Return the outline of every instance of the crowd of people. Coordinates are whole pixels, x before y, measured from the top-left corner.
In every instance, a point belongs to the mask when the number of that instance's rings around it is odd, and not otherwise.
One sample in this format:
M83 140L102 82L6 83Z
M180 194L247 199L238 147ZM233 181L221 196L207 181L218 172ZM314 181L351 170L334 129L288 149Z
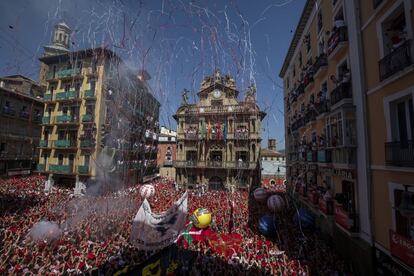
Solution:
M140 251L129 243L132 220L142 202L139 190L140 185L126 188L107 195L74 197L72 190L54 187L47 195L43 192L45 178L41 176L28 177L0 180L0 275L75 275L80 274L111 275L127 264L139 264L156 252ZM341 275L351 275L349 268L315 232L303 232L293 223L294 209L289 207L277 214L280 222L277 237L267 238L259 233L257 221L264 214L269 213L265 203L257 203L247 191L208 191L203 194L189 191L189 213L200 207L208 208L213 216L213 221L209 228L217 234L238 233L243 239L232 255L225 251L221 254L213 250L208 242L191 243L186 250L192 250L197 256L193 263L183 262L176 275ZM153 212L161 212L166 210L184 193L175 187L173 182L165 179L158 179L151 183L155 188L155 195L149 199ZM35 239L31 233L32 226L41 221L55 222L62 232L51 240Z

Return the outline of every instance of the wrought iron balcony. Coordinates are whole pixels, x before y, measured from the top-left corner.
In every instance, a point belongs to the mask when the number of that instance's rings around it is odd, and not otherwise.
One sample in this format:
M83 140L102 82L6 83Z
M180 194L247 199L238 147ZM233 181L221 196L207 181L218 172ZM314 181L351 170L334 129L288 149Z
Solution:
M90 90L85 90L84 93L84 98L88 99L89 98L94 98L95 96L95 95L94 91L89 89Z
M39 145L39 147L44 148L46 148L50 146L50 142L52 141L44 140L40 140Z
M386 164L393 166L410 167L414 167L414 145L413 140L409 140L404 142L389 142L385 143L385 154Z
M67 77L75 76L80 74L81 72L80 68L72 68L74 69L70 69L62 70L58 71L56 75L58 78Z
M77 119L76 121L77 115L76 117L71 115L58 115L60 116L56 116L56 123L78 123Z
M42 124L50 124L50 117L42 117Z
M315 103L315 108L317 112L317 116L318 116L329 111L328 102L329 101L325 100L318 103Z
M89 174L89 166L87 165L79 165L78 168L78 173L81 174L85 175Z
M56 148L76 148L77 146L76 140L55 140L57 141L53 141L53 146Z
M304 121L305 119L305 124L316 120L317 114L317 113L314 108L312 108L312 107L308 109L305 114Z
M351 83L349 82L343 82L334 89L331 93L331 106L332 106L338 103L343 100L347 99L352 100L352 94Z
M412 57L410 47L410 40L407 40L399 47L395 49L390 53L380 60L379 63L380 81L382 81L407 67L412 64Z
M173 161L171 160L164 160L163 165L166 166L172 166L173 165Z
M79 99L79 93L77 91L71 90L69 91L68 91L56 93L55 99L58 101L61 100L66 100Z
M45 164L37 164L36 170L40 172L44 172L46 167Z
M59 173L64 173L68 174L73 172L73 168L69 165L63 165L49 164L49 170L47 171Z
M340 43L348 41L347 28L346 26L338 28L337 28L332 32L331 36L328 41L328 45L327 54L330 55L331 55Z
M94 121L93 119L93 115L91 114L86 114L82 116L82 122L85 123L89 123Z

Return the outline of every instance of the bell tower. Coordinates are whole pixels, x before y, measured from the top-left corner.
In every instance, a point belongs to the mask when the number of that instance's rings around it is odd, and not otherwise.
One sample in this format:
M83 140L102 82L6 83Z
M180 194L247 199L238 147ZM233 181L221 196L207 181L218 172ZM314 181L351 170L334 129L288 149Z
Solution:
M70 36L72 31L66 23L63 21L55 25L52 38L52 45L48 45L44 46L44 52L43 56L48 56L59 55L64 54L69 52L70 40ZM48 71L48 66L42 62L40 66L39 81L42 86L47 86L46 79L46 75Z
M64 22L61 22L56 25L55 26L52 40L53 46L60 47L66 49L67 51L69 50L70 36L71 32L72 32L68 25Z

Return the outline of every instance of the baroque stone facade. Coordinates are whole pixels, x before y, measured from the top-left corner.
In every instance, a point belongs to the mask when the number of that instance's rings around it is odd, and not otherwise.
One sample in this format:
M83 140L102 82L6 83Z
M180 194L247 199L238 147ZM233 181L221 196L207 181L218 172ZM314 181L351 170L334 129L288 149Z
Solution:
M183 91L183 100L174 117L177 122L177 152L175 164L176 170L176 181L180 187L192 189L247 189L253 186L258 186L260 179L259 162L261 135L261 122L266 114L260 110L256 102L256 90L254 86L248 88L244 101L238 101L239 93L236 88L235 80L229 75L222 75L217 69L214 74L205 78L198 93L199 101L194 104L188 103L187 90Z

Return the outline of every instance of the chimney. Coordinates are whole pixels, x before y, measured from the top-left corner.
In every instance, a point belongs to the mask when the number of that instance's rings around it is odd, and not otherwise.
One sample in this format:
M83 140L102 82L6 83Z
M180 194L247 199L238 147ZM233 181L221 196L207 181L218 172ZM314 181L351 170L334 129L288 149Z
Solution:
M276 139L268 139L268 149L271 150L276 151L276 146L277 142L276 144Z

